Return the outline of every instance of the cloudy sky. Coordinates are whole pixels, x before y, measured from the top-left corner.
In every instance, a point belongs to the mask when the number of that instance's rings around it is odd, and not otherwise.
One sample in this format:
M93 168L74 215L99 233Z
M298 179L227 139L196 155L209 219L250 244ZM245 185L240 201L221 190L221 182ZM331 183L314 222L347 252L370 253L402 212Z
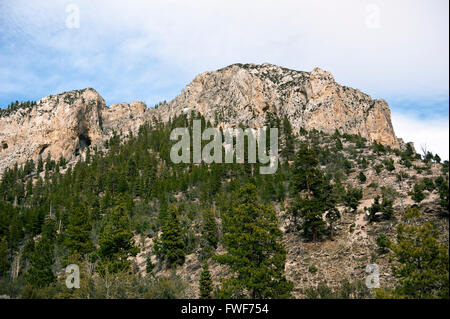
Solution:
M447 159L449 155L449 0L412 1L392 0L312 0L308 1L292 0L238 0L141 0L114 1L110 0L82 1L46 0L0 0L0 105L5 106L14 100L37 100L44 96L74 89L93 87L103 96L108 104L126 101L141 100L151 106L162 100L170 100L199 73L220 68L233 63L272 63L299 70L309 71L318 66L331 72L339 83L357 88L373 97L387 100L391 108L394 127L398 136L415 143L419 151L421 145Z

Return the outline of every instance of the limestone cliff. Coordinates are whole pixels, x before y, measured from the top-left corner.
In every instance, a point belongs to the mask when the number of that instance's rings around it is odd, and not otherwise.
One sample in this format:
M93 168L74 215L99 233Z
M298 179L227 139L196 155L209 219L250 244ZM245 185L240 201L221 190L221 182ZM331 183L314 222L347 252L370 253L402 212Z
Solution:
M287 117L296 133L303 127L308 130L314 128L331 134L337 129L342 133L359 134L371 141L375 141L395 148L399 147L399 142L394 133L390 117L390 109L384 100L375 100L360 91L337 84L330 73L317 68L309 72L296 71L269 64L258 65L252 64L235 64L219 70L200 74L172 101L162 105L157 109L148 109L143 102L122 103L106 106L103 98L93 89L76 90L42 98L35 106L16 110L0 117L0 174L6 167L10 167L16 162L23 163L28 159L37 159L40 154L44 158L49 152L52 158L56 159L62 156L69 160L74 159L88 146L93 145L99 146L115 132L136 132L141 124L154 118L158 118L165 122L177 115L197 111L210 121L221 127L235 126L239 124L252 127L260 127L264 125L267 113L272 112L280 118Z
M134 129L144 122L142 115L148 110L143 102L134 102L130 104L123 103L106 107L104 99L93 89L87 89L67 92L43 98L34 107L20 109L6 116L0 117L0 140L2 144L0 151L0 173L7 167L11 167L15 162L22 163L29 159L35 160L40 156L45 157L49 152L54 160L62 156L69 160L76 158L87 146L98 145L113 134L113 130L118 132L122 129L125 133L130 129Z
M196 110L218 126L231 126L239 124L259 127L264 125L266 112L272 112L281 118L285 116L289 119L296 133L302 127L308 130L314 128L329 133L334 133L336 129L342 133L359 134L371 141L375 141L395 148L399 148L399 143L395 135L391 121L389 108L385 100L374 100L368 95L357 90L337 84L331 74L318 68L309 73L291 70L270 64L257 65L253 64L236 64L217 71L203 73L197 76L173 101L157 110L163 120L191 110Z

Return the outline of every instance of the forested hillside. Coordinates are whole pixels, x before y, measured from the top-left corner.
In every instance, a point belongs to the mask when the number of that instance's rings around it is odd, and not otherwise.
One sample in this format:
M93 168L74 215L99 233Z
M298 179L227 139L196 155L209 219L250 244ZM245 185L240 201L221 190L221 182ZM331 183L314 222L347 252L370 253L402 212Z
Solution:
M280 165L275 175L259 175L258 164L173 164L169 156L172 143L168 138L173 127L190 127L195 117L201 118L203 127L210 125L201 116L179 116L166 123L152 121L142 126L137 134L117 132L103 147L88 146L77 163L67 163L62 157L56 161L44 152L37 162L31 160L4 171L0 185L0 295L15 298L345 298L448 298L448 213L448 161L442 163L438 155L428 153L420 156L409 143L399 150L369 142L360 136L336 133L332 135L313 130L301 130L299 135L293 135L289 121L267 112L266 125L280 129ZM368 289L365 285L365 267L373 262L382 268L381 289ZM64 268L69 264L79 264L81 272L81 289L67 289Z

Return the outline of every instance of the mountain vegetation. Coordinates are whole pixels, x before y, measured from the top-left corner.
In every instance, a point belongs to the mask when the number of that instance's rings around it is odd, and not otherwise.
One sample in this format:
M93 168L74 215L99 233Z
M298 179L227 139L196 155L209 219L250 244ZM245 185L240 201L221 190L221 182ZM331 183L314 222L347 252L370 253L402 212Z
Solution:
M32 160L5 170L0 181L0 294L15 298L287 298L300 297L321 298L448 298L448 161L442 162L437 155L421 157L408 146L396 149L369 142L362 136L338 133L327 134L313 129L294 135L288 121L268 112L267 123L280 129L281 156L278 171L272 175L259 175L259 164L174 164L170 159L171 141L167 138L174 127L191 127L194 118L199 118L205 126L213 126L199 114L178 116L166 123L156 121L143 124L137 133L114 134L102 147L89 146L76 162L68 163L62 157L58 160L43 156L36 162ZM342 269L331 274L334 264L322 255L327 246L356 269L375 261L388 266L389 278L376 293L364 287L364 271L352 275L352 270ZM81 289L69 289L64 285L66 265L77 263L81 269ZM406 218L412 209L420 212L415 218ZM333 282L324 282L319 278L328 278ZM308 268L301 274L295 271Z

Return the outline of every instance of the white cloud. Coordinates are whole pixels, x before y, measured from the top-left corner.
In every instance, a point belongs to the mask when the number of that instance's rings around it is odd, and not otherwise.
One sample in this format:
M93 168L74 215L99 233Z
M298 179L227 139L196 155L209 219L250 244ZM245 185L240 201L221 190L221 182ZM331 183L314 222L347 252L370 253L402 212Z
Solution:
M237 62L269 62L308 72L317 65L332 72L338 81L379 97L396 94L412 94L418 96L430 96L439 91L448 93L449 44L448 39L448 0L426 1L399 0L395 1L372 0L270 1L266 0L254 1L230 0L217 1L203 0L164 0L142 1L86 0L49 2L16 0L9 6L10 22L20 25L19 30L32 35L36 43L49 46L75 56L82 55L89 57L106 50L105 66L123 63L145 65L145 61L157 60L193 77L197 73ZM65 29L65 5L76 2L80 8L80 29ZM375 29L367 27L368 5L378 7L380 27Z
M421 146L425 146L427 149L435 154L437 153L443 159L449 159L449 125L448 118L418 118L413 115L407 115L396 112L392 112L392 120L395 132L397 136L402 138L406 142L413 141L417 152L422 153Z

